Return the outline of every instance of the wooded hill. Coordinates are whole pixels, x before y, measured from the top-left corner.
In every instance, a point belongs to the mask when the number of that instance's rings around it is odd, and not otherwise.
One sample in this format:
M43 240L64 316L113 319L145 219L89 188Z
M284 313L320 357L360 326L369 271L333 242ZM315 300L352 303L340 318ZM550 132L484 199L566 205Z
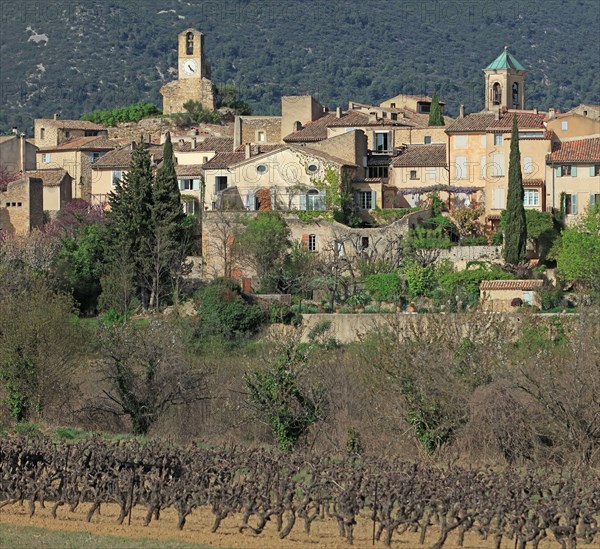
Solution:
M310 93L332 108L346 105L349 100L375 103L400 93L429 94L437 90L452 116L464 102L468 112L483 108L483 76L481 70L500 53L505 43L530 72L527 81L527 107L568 109L582 102L600 103L600 58L598 54L600 6L596 0L571 1L547 0L480 2L383 1L366 3L353 0L259 0L224 2L213 0L150 0L106 1L89 4L60 0L51 3L27 0L14 5L2 4L0 60L2 79L0 128L5 131L14 125L31 132L33 118L61 111L64 117L78 117L89 110L110 108L145 100L161 106L160 86L176 77L176 34L188 27L196 27L205 34L205 48L215 83L235 83L256 114L278 114L280 95Z

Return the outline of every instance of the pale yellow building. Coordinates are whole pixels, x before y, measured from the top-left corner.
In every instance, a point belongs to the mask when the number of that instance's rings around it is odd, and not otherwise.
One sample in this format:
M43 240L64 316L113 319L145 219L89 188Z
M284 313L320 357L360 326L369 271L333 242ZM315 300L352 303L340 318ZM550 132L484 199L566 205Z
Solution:
M502 312L517 311L524 305L536 307L540 308L541 302L538 292L543 284L543 280L485 280L480 283L480 302L482 310L493 312Z
M591 138L596 137L600 137L600 120L574 112L556 115L549 111L547 125L547 129L553 132L558 140L562 142L585 137Z
M573 140L555 144L551 153L547 157L545 177L551 198L548 204L553 208L560 210L565 214L566 223L571 224L591 206L600 205L600 137L596 138Z

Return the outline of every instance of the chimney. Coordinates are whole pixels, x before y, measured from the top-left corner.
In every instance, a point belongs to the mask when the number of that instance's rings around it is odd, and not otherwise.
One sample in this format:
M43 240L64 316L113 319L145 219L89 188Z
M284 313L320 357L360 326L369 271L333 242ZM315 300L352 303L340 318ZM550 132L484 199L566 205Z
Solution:
M548 120L552 120L555 119L556 115L556 110L553 108L549 108L548 113Z
M59 120L61 118L61 114L59 113L54 113L53 118L55 120Z
M251 149L251 145L250 143L246 143L245 146L245 159L247 159L251 158L252 153Z
M497 109L494 114L495 115L495 119L496 121L500 120L500 109Z
M194 136L194 138L192 138L192 149L196 149L197 145L197 140Z
M465 105L463 104L461 104L459 108L459 118L464 118L465 116Z
M538 108L534 108L534 113L535 115L539 114Z
M242 136L242 119L239 115L234 118L234 141L233 148L234 150L242 144L241 140Z
M377 113L375 112L370 112L369 115L368 122L369 124L373 124L377 123Z
M342 115L342 111L341 107L337 107L336 110L336 118L340 119Z
M20 169L22 173L24 173L26 168L25 165L25 146L26 148L25 134L21 133L19 137L20 139Z
M18 128L15 126L12 127L12 132L14 135L18 135Z

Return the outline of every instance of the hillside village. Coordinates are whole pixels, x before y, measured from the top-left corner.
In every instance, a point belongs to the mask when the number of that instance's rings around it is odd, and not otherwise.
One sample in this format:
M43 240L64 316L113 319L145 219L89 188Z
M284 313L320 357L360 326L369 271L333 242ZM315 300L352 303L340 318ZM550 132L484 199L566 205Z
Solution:
M445 103L436 97L399 95L372 106L351 101L332 110L310 96L282 96L280 116L235 115L226 123L177 127L168 116L184 111L184 103L195 100L209 110L215 109L215 92L205 57L202 33L189 28L178 35L179 77L163 87L163 118L142 120L138 125L108 127L81 120L65 120L57 113L50 118L36 119L33 139L18 133L0 138L0 162L19 177L0 193L0 231L22 235L43 227L73 200L84 200L92 206L106 207L109 194L128 171L133 150L142 140L156 170L163 164L163 145L169 132L184 213L198 219L193 276L205 280L221 276L234 277L249 292L256 288L256 270L226 251L243 219L265 211L279 211L288 225L291 239L310 252L342 258L346 269L358 261L388 260L395 252L394 243L439 214L460 229L447 234L456 246L440 251L434 261L450 260L458 270L477 260L501 263L501 215L507 204L510 142L514 117L517 122L526 211L550 212L567 227L575 224L591 208L600 203L600 105L583 105L563 113L558 106L545 112L526 108L527 71L507 46L482 71L482 91L485 95L485 111L467 114L461 105L456 119L443 115ZM533 306L536 283L518 280L494 286L493 280L482 284L481 295L504 311L515 298ZM536 242L529 242L528 257L534 266L541 256ZM460 231L464 210L475 210L472 226ZM352 219L339 206L343 195L350 198ZM432 125L433 110L443 113Z

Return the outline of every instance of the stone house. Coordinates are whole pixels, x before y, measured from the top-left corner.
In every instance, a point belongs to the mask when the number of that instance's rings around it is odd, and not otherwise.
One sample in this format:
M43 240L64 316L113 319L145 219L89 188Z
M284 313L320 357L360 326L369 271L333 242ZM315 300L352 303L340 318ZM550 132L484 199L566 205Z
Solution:
M36 166L36 156L37 148L34 141L26 138L24 134L18 135L0 136L0 165L4 166L8 172L13 173L21 172L24 170L33 170Z
M541 302L538 293L543 284L543 280L485 280L480 283L480 302L482 309L486 311L499 312L513 311L523 305L528 305L540 308Z
M8 234L25 235L30 233L32 229L42 227L44 222L43 199L43 183L41 179L30 176L26 176L8 184L6 191L0 191L0 234Z
M549 205L564 212L566 223L571 224L590 207L600 205L600 137L588 139L581 139L555 143L551 153L547 157L545 178L550 191L551 201Z
M26 171L25 176L42 180L43 196L43 209L48 218L54 218L65 205L72 200L72 178L66 170L60 168L52 169L32 171Z

